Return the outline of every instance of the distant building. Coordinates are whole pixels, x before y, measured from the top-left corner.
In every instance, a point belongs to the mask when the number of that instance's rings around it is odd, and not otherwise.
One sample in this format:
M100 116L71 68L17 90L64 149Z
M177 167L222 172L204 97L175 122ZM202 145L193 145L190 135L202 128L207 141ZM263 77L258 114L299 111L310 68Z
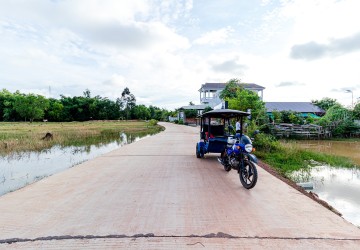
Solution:
M225 89L227 83L206 83L201 85L201 88L199 89L200 95L200 105L194 105L182 106L179 110L178 117L173 119L182 120L187 123L189 121L185 116L185 110L192 109L197 110L199 115L202 114L203 110L207 107L214 109L224 108L224 103L220 96L221 92ZM310 116L314 118L318 118L324 115L325 111L317 106L309 102L265 102L265 106L269 117L273 111L289 111L294 112L301 113L303 117ZM256 92L259 96L262 101L263 99L263 92L265 88L259 85L252 83L240 83L239 85L245 89L250 90Z
M221 91L225 88L227 84L225 83L204 83L199 90L200 94L200 103L204 105L209 106L212 108L222 103L223 99L222 101L219 96L220 96ZM245 89L253 91L259 94L259 95L262 101L263 99L263 91L265 88L259 85L252 83L240 83L239 85Z
M196 118L190 118L186 117L185 112L185 110L197 110L197 114L200 115L202 114L204 109L208 107L210 105L206 105L200 104L202 105L195 105L181 106L183 107L179 108L179 112L177 116L178 121L179 120L182 120L187 123L197 124L197 122Z
M278 112L285 111L290 111L295 112L302 113L305 118L309 115L315 118L319 116L323 116L326 112L324 110L315 105L310 102L265 102L265 106L268 114L269 114L274 111L280 111Z

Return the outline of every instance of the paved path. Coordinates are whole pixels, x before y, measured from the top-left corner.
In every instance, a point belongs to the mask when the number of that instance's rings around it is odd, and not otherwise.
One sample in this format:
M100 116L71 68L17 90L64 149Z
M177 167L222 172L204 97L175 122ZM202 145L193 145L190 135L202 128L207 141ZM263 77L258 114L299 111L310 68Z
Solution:
M162 124L167 128L164 132L124 147L16 191L0 197L0 248L34 248L69 249L86 248L195 249L207 249L276 248L337 248L360 249L360 229L359 229L259 168L259 179L255 188L251 190L244 189L239 182L238 175L233 171L225 172L217 161L215 155L206 155L206 159L196 159L195 154L195 144L198 138L198 132L196 128L178 125Z

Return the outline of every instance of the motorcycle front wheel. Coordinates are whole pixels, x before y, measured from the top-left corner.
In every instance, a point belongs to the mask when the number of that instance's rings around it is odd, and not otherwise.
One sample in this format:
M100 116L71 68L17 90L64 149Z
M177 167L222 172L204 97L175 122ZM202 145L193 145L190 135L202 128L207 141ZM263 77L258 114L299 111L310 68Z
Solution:
M256 184L258 176L257 171L255 164L250 161L244 161L244 165L243 168L241 168L239 175L241 184L247 189L249 189L253 188Z

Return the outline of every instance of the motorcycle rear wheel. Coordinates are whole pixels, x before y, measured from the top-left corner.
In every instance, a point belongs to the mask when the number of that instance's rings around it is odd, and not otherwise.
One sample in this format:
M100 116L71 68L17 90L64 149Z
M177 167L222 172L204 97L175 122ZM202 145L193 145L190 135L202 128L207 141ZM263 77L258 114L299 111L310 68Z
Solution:
M231 169L231 166L226 159L227 156L225 151L224 150L221 154L221 157L223 161L223 164L224 170L228 172L231 171L232 167Z
M243 168L241 168L239 175L240 181L243 186L247 189L249 189L253 188L256 184L258 176L257 170L255 165L253 162L249 161L244 161L244 165Z
M197 158L201 158L200 155L198 144L197 142L196 147L196 156Z
M199 143L197 143L196 146L196 157L199 158L203 158L204 156L204 154L202 148L199 147Z

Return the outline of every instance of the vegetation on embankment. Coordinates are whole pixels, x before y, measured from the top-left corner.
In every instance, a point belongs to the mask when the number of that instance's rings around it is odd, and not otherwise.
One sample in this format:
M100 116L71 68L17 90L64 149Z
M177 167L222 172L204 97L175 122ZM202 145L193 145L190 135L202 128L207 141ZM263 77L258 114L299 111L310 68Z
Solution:
M290 144L283 145L277 140L273 136L265 134L257 134L256 137L255 146L257 150L256 154L261 160L275 168L278 172L284 176L294 171L314 165L318 163L324 164L337 167L353 167L357 165L354 162L346 157L330 155L325 153L311 151L306 149L302 149L297 147Z
M150 122L140 121L99 121L77 122L60 122L62 123L51 122L28 123L22 122L0 122L0 155L4 155L15 152L30 151L36 151L49 148L55 145L67 146L72 145L78 145L96 143L105 143L109 142L115 138L119 138L121 133L125 133L128 135L140 136L149 134L153 134L163 130L163 127L159 126L155 120L148 121ZM52 134L52 138L44 138L47 132Z

